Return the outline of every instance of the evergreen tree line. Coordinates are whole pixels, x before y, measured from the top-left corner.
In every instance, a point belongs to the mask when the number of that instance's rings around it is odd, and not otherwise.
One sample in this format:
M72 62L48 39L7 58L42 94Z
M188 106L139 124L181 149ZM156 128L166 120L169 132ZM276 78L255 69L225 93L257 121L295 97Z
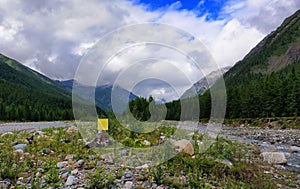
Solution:
M246 118L269 117L291 117L300 115L300 66L299 61L297 64L293 64L288 66L280 71L274 72L269 75L264 75L258 74L250 77L257 77L257 79L249 79L247 83L238 85L229 85L227 88L227 111L226 118Z
M262 74L249 74L240 78L244 81L239 81L237 77L234 84L225 80L227 93L227 97L226 118L249 118L272 117L287 117L300 116L300 62L292 64L279 71L264 75ZM166 103L167 111L166 120L183 120L186 118L196 120L188 116L198 109L197 108L192 106L193 103L187 102L193 99L184 99ZM149 105L153 99L151 96L152 99L138 98L129 103L129 109L136 118L142 121L148 120L150 118ZM211 97L210 90L207 90L206 92L198 97L200 109L199 119L207 119L210 117L211 109ZM190 105L190 107L185 107L183 112L181 112L182 106L185 103ZM158 104L157 107L162 106Z
M29 89L21 86L12 84L0 79L0 120L5 121L11 120L18 121L40 121L63 120L70 120L74 119L73 115L71 99L65 98L67 97L62 97L51 95L34 90Z
M129 109L132 114L136 119L141 121L145 121L149 120L151 115L150 116L149 106L150 104L153 100L153 98L151 97L147 100L148 99L141 97L136 98L136 99L129 102Z

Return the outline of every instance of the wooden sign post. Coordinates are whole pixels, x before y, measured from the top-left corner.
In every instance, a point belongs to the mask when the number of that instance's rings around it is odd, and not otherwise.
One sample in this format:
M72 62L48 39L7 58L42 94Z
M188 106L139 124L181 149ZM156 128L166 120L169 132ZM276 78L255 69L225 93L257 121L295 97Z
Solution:
M105 142L105 130L108 130L108 119L98 119L98 131L101 131L101 141L102 143Z

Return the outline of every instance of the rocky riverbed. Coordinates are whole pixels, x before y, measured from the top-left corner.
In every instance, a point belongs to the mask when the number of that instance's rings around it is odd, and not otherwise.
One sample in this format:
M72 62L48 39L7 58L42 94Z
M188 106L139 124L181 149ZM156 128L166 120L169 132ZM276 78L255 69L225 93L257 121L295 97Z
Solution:
M77 188L91 188L89 186L102 186L102 188L156 188L160 189L167 188L176 188L176 182L178 186L187 186L191 179L191 175L180 172L176 174L170 172L172 170L176 172L176 168L171 169L167 167L160 171L152 168L151 162L144 162L141 166L133 167L128 167L124 164L114 162L112 157L108 155L99 156L88 149L83 144L76 127L62 128L57 130L53 129L42 131L37 123L32 124L26 123L30 131L25 133L25 131L12 133L7 130L3 131L0 139L1 150L7 153L11 152L14 158L12 160L16 163L11 163L9 159L11 156L7 155L7 163L2 161L1 173L12 179L0 179L0 188L32 187L43 188L62 188L66 189ZM231 127L223 126L218 134L232 140L236 140L248 143L250 148L242 148L245 153L250 159L244 159L247 163L256 161L255 165L261 168L260 172L272 181L276 179L277 188L295 188L300 187L300 165L299 130L285 130L264 128L242 127ZM239 165L232 160L224 159L214 159L209 153L205 159L212 158L213 162L217 162L229 169ZM204 184L211 188L217 188L223 185L208 178L204 178L197 184ZM9 124L0 128L10 128L12 132L21 126L19 124L15 126ZM257 156L253 155L255 146L259 146L260 150ZM128 152L120 151L125 158L131 156ZM194 157L189 157L187 164L194 162ZM25 138L33 135L35 139L31 141ZM44 128L48 125L54 126L49 121ZM221 145L230 145L226 141ZM68 122L60 126L68 126ZM164 180L161 183L157 178ZM262 159L266 162L261 164ZM292 184L286 186L287 182ZM228 150L233 148L228 146ZM3 153L2 158L6 157Z
M278 129L271 129L267 127L266 128L252 127L232 127L224 126L222 129L221 134L225 136L235 136L242 140L245 139L258 141L272 144L273 145L284 145L295 146L300 147L300 130L296 129L284 129L286 130Z
M279 161L281 165L277 165L278 169L289 170L293 174L297 174L298 183L298 187L300 187L300 129L288 129L270 128L266 127L262 128L258 127L246 127L243 125L239 127L223 126L220 135L232 140L236 140L256 145L260 147L262 153L261 154L266 161L277 156L278 159L272 162L276 164L276 161Z

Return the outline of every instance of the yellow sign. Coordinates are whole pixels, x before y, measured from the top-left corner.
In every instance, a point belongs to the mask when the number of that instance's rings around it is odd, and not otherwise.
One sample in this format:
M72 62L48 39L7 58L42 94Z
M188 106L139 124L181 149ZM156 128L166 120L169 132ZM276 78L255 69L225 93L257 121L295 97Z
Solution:
M108 119L98 119L98 130L108 130Z

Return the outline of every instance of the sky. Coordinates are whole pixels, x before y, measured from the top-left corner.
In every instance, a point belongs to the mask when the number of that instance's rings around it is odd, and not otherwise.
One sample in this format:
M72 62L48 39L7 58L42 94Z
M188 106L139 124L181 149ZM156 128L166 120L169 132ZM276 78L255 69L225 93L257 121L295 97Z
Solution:
M210 54L219 68L233 65L244 57L251 49L269 33L277 28L283 21L287 17L300 8L300 0L177 0L62 0L0 0L0 53L15 59L27 66L53 79L65 80L74 78L82 60L104 37L121 28L136 24L147 23L156 23L165 24L186 32L202 43ZM165 64L154 60L149 66L148 73L163 72L168 83L181 83L178 86L170 86L180 89L177 93L158 82L141 82L145 83L151 83L151 86L145 84L143 91L141 83L138 88L139 95L147 96L151 93L155 93L158 99L171 100L177 97L194 82L201 79L205 74L194 71L191 63L179 58L180 62L175 63L189 78L190 82L185 84L178 82L178 78L173 69L168 69ZM161 48L139 46L128 50L117 56L111 64L107 66L106 75L116 75L115 78L107 78L100 83L104 85L113 85L119 73L123 72L121 68L127 68L123 63L132 59L127 55L139 53L140 57L135 57L140 60L144 56L148 58L152 55L161 54L168 50ZM138 37L147 33L145 26L145 31L140 30L132 31L130 36ZM177 52L169 52L168 61L175 62L174 57ZM180 36L173 35L173 41L179 40ZM112 43L118 44L119 40L115 39ZM192 42L192 39L184 43ZM98 60L105 62L106 60ZM128 76L128 80L132 79Z

